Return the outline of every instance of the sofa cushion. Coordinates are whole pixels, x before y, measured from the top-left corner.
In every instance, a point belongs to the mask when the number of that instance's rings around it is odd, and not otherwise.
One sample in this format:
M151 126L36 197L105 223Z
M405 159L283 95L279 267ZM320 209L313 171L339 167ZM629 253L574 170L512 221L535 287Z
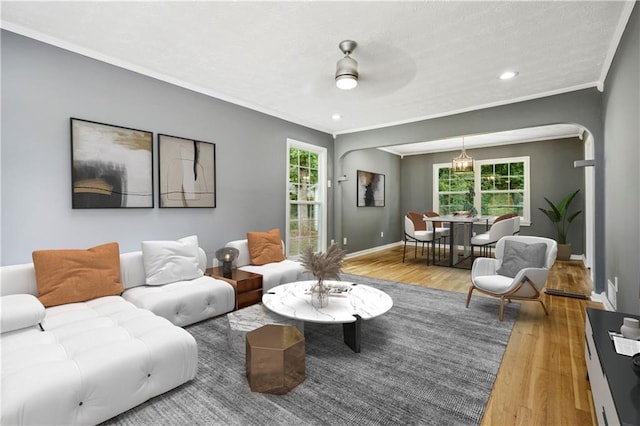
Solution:
M506 240L501 267L497 270L497 274L513 278L523 269L528 268L539 268L544 267L546 254L547 245L543 243L526 244L518 241Z
M124 291L120 279L119 244L114 242L98 246L85 250L44 250L34 251L32 255L40 301L46 307L85 301L104 296L117 295Z
M247 234L248 246L252 265L262 265L274 262L279 262L285 260L282 248L282 242L279 229L277 228L264 232L248 232Z
M207 276L203 276L190 281L180 281L160 286L139 286L127 289L123 294L123 298L137 306L148 310L171 321L175 325L184 326L233 311L235 304L235 293L232 285L224 281Z
M45 309L43 305L35 296L28 294L14 294L0 297L0 332L4 333L34 326L40 323L45 315Z
M198 257L198 248L199 248L197 236L194 235L174 241L142 241L142 248L143 260L147 285L162 285L175 282L194 279L203 276L203 271L199 268Z
M240 267L239 269L249 272L256 273L262 275L263 284L262 288L264 293L279 285L305 279L313 279L312 275L309 273L305 276L306 269L298 262L286 259L280 262L274 262L260 266L254 265L248 265Z

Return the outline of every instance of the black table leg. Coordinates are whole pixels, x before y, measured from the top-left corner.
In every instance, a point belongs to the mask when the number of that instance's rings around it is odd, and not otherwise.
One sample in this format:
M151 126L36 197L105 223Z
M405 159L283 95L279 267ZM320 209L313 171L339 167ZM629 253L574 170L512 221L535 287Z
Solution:
M355 314L356 321L351 323L343 323L343 331L344 341L355 353L360 353L361 331L362 318L359 315Z
M454 266L454 244L455 234L454 230L455 224L454 222L450 222L450 245L449 262L449 266Z

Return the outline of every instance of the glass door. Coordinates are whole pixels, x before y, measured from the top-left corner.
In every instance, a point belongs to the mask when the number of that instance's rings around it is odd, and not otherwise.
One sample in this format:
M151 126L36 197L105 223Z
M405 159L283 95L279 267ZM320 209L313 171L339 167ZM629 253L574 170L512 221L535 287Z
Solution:
M324 182L326 182L326 149L321 147L289 139L287 144L288 148L288 155L287 168L288 172L287 187L287 220L286 245L287 257L299 257L307 247L312 247L316 251L323 251L326 247L326 190Z

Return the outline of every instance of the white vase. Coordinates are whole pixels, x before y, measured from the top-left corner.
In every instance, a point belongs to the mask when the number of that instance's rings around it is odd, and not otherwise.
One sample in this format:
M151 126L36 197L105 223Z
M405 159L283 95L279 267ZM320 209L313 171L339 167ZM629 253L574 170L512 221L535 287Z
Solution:
M640 322L638 319L630 318L625 317L623 320L623 324L620 330L622 335L626 338L636 340L640 340Z

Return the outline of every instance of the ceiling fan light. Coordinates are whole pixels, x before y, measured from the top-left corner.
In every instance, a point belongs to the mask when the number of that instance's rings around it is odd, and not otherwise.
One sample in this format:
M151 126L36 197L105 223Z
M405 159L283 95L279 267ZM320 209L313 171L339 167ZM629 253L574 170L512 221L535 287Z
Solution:
M339 89L346 90L350 90L356 87L358 82L356 77L349 75L343 75L341 76L337 76L336 79L336 85Z
M335 78L337 87L344 90L349 90L355 88L357 85L358 79L358 75L357 62L349 56L346 56L337 62L337 66Z

